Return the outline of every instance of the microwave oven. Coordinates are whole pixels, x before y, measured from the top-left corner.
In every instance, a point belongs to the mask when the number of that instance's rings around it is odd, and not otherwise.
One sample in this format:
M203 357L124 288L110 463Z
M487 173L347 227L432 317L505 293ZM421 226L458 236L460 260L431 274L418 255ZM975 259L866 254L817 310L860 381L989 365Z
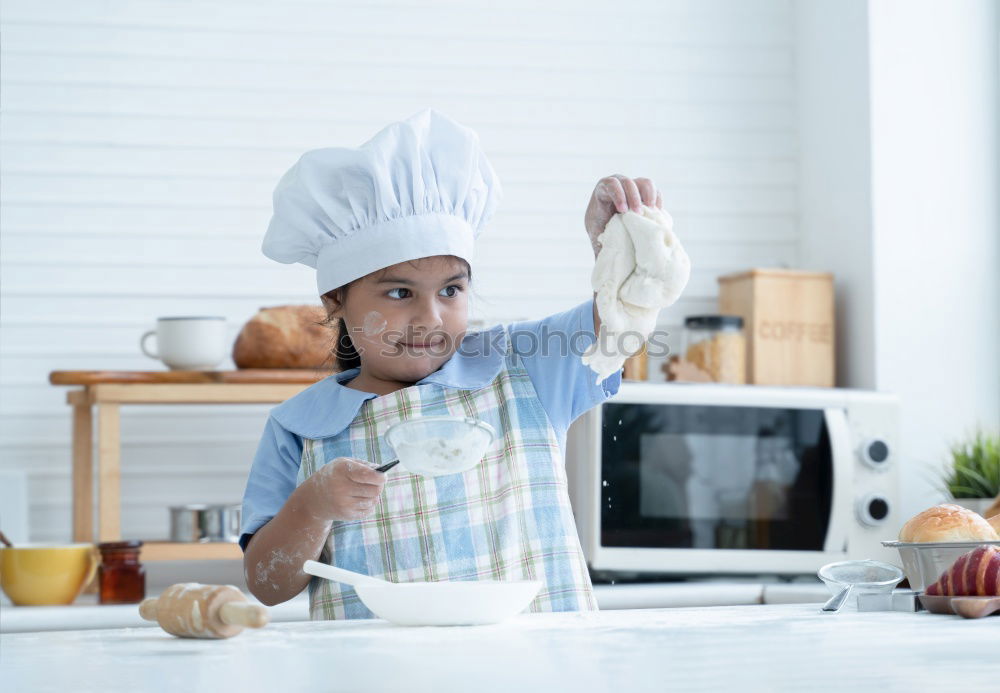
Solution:
M596 574L808 574L831 561L869 558L898 564L898 556L879 542L895 538L900 526L900 461L898 457L898 401L894 395L860 390L795 387L737 386L713 384L623 382L617 394L578 418L567 431L567 479L579 536L590 570Z

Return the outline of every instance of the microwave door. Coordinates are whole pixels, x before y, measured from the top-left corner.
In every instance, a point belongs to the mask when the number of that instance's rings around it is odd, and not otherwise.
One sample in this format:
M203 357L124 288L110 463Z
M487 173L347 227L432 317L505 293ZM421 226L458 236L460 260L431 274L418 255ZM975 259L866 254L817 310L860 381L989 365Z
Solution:
M602 408L602 418L590 432L582 459L591 461L590 486L584 491L584 547L597 568L680 572L716 571L735 572L811 572L827 557L842 556L851 520L851 468L853 460L844 410L835 407L751 406L633 402L607 402Z
M850 526L853 503L851 496L853 469L853 455L850 443L850 431L844 410L839 408L828 408L823 411L831 450L833 479L829 526L824 546L824 553L835 557L839 554L845 557Z

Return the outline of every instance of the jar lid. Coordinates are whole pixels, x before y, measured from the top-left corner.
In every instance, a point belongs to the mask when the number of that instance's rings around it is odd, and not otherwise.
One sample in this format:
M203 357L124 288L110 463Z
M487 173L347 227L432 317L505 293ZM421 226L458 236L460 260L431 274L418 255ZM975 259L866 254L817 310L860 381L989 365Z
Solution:
M129 540L125 541L110 542L98 543L98 549L102 551L109 550L116 550L135 549L140 548L143 544L143 542L139 540Z
M685 317L685 327L690 328L712 329L733 328L743 328L743 320L741 316L725 315L699 315Z

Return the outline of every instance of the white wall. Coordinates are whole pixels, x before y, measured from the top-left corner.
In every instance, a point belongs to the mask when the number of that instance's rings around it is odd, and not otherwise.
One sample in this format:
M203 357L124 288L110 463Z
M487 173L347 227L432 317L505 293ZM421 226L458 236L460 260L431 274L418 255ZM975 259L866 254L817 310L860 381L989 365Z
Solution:
M799 136L799 220L802 267L835 273L836 378L839 386L875 388L874 325L871 203L869 89L867 0L811 0L795 4L796 28L797 121Z
M996 428L1000 419L1000 286L997 269L1000 264L1000 49L998 5L994 0L964 0L946 3L929 0L806 0L796 3L796 54L800 104L798 121L801 137L801 233L803 265L833 270L838 278L838 384L872 388L899 394L904 517L945 499L937 485L950 443L980 425Z
M48 372L59 369L157 369L138 352L137 339L162 314L223 314L237 328L261 306L315 301L311 271L271 262L259 253L274 183L303 150L320 146L359 144L386 123L431 105L478 129L508 194L480 249L478 314L491 321L540 316L570 307L589 297L590 248L581 222L595 180L612 172L657 180L696 268L688 293L665 320L715 309L716 274L756 265L795 265L798 258L793 13L789 0L626 2L442 0L388 0L380 3L108 0L102 3L6 1L0 24L2 56L2 289L0 299L0 467L30 471L32 538L53 541L69 538L69 414L64 389L47 385ZM268 407L126 407L123 411L123 528L128 537L155 538L167 534L167 504L238 500Z
M1000 426L1000 286L1000 146L1000 19L996 0L964 0L947 4L930 0L881 0L870 3L872 216L876 347L874 358L877 388L898 393L902 402L901 423L903 453L910 467L908 500L914 513L936 502L941 497L924 478L936 476L951 441L970 433L975 425Z

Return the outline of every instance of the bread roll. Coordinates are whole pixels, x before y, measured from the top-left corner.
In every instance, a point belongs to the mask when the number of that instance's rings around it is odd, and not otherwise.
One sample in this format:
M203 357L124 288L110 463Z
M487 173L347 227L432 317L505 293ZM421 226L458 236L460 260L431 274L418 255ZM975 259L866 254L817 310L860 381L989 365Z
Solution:
M934 583L927 588L926 594L934 596L1000 596L1000 549L990 545L983 545L957 559L951 567Z
M995 541L1000 539L997 532L986 519L974 512L954 504L941 504L928 509L911 518L900 531L899 540L905 542L923 543L928 542Z
M336 370L336 361L332 353L336 344L337 330L316 324L326 319L326 311L322 306L306 305L288 305L260 309L242 328L235 342L233 350L233 360L238 368L290 368Z
M987 519L990 524L998 535L1000 535L1000 514L999 514Z

